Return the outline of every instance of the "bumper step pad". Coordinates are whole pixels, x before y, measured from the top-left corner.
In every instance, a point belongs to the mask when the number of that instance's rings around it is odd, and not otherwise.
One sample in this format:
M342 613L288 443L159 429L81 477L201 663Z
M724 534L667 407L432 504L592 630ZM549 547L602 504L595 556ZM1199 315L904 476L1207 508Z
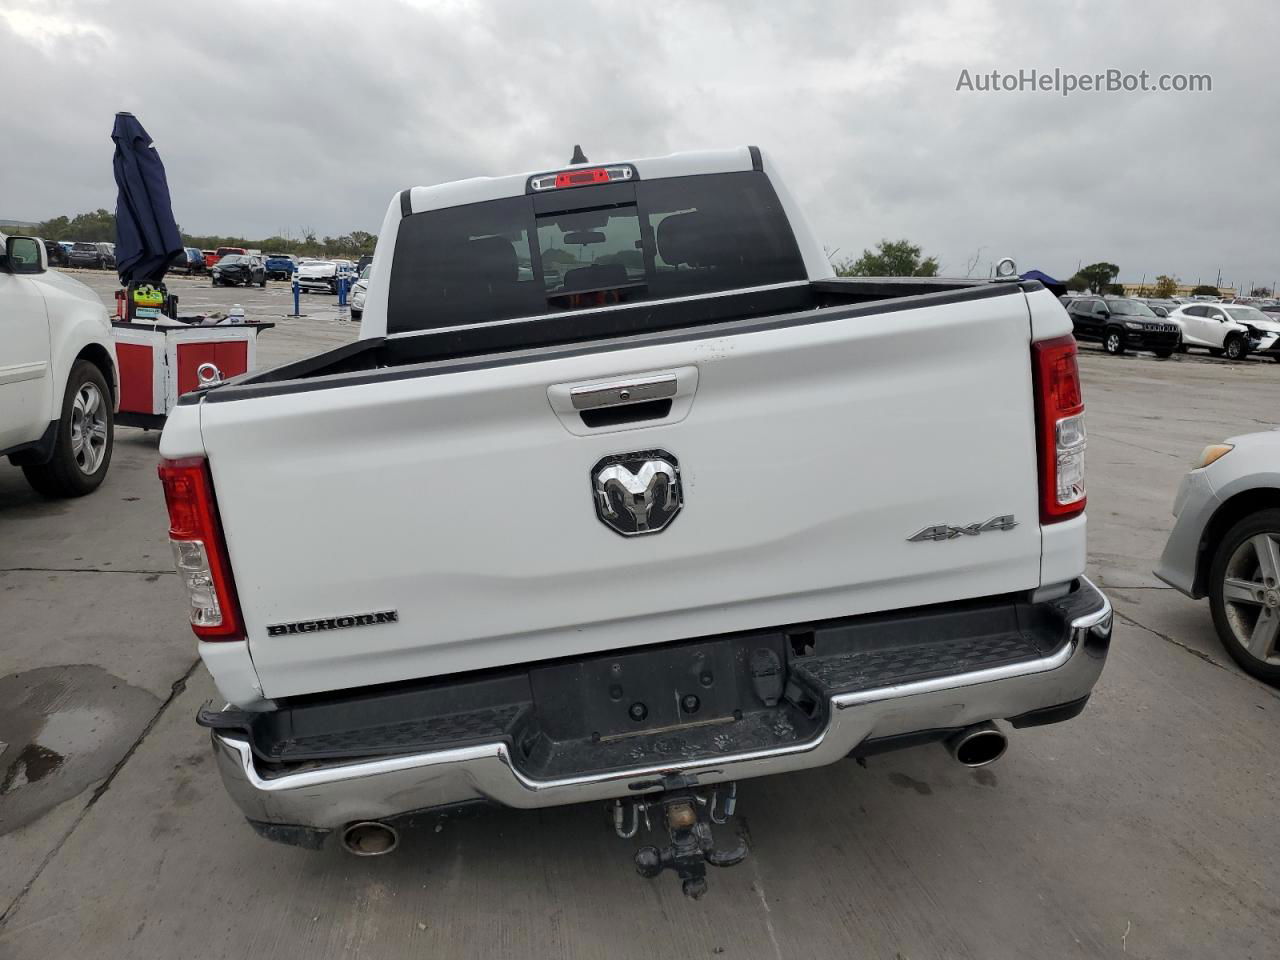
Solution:
M510 740L516 727L529 708L528 704L509 704L495 707L394 722L303 734L264 729L265 715L233 710L217 711L206 706L196 718L200 725L216 729L248 733L256 755L265 761L282 763L315 760L368 757L415 753L498 740Z
M790 667L793 677L825 697L891 686L984 669L1037 658L1043 655L1033 638L1017 633L1007 634L918 644L906 647L799 657L793 660Z

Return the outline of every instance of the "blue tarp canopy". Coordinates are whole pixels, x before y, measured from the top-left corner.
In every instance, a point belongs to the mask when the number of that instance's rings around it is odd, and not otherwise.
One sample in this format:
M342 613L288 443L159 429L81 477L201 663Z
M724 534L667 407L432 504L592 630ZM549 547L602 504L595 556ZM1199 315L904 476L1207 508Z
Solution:
M1066 284L1038 270L1032 269L1021 274L1019 279L1026 280L1034 280L1039 282L1057 296L1061 296L1065 295L1067 291Z
M164 167L150 137L132 113L122 112L116 115L112 135L115 146L113 166L118 192L116 215L116 262L121 284L161 281L173 257L184 248L173 213Z

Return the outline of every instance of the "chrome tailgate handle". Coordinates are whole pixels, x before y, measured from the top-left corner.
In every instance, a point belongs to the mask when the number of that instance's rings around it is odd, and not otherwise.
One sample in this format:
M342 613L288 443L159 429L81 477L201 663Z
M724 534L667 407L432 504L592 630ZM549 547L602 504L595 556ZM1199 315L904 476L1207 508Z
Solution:
M627 380L613 383L572 388L570 392L571 403L575 410L587 410L629 403L636 403L674 397L677 391L677 377L673 374Z
M552 384L546 390L552 411L570 433L580 436L680 422L688 415L698 386L699 372L695 365L652 369Z

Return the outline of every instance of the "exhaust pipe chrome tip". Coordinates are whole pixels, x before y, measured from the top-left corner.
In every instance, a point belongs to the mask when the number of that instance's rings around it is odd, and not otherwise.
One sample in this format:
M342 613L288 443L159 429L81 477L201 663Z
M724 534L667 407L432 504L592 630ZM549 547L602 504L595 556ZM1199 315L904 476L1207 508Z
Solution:
M952 756L963 765L974 768L985 766L998 760L1006 751L1008 744L1007 736L992 722L988 721L964 729L947 740L946 745Z
M374 821L359 821L349 825L342 831L341 840L343 848L355 856L370 857L385 855L392 852L398 847L399 839L398 832L388 824Z

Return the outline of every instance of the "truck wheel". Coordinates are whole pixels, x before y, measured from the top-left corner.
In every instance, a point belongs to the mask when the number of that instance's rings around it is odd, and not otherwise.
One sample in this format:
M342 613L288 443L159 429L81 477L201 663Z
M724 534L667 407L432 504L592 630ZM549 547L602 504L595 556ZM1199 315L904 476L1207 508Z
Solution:
M1255 677L1272 682L1280 681L1280 509L1272 508L1258 511L1243 518L1230 528L1214 550L1209 583L1211 610L1216 631L1229 654L1243 670Z
M1103 344L1105 352L1114 355L1120 355L1124 353L1124 337L1122 332L1115 328L1110 328L1105 332Z
M113 449L113 413L110 393L101 371L87 360L78 360L73 366L63 400L52 459L44 464L22 467L26 478L36 491L47 497L77 497L90 493L100 485L108 470Z

